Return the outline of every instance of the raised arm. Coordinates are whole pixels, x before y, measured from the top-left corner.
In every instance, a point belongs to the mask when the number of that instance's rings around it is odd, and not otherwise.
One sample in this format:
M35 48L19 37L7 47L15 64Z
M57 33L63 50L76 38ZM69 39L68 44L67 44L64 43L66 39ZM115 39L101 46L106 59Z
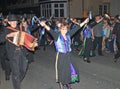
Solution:
M50 32L50 33L54 39L54 40L58 40L57 39L59 35L59 33L56 33L53 29L52 30L50 26L46 25L46 22L45 21L41 21L40 25L46 29L46 30Z
M85 19L82 23L79 24L78 22L75 22L72 18L71 20L73 23L79 25L81 27L88 23L89 22L89 18Z
M73 23L77 25L75 29L74 30L70 30L69 33L71 36L72 37L73 37L75 33L79 31L83 26L89 22L89 18L85 19L82 23L79 24L78 22L75 22L72 18L71 20Z
M48 31L50 31L51 28L47 25L46 26L46 22L45 21L41 21L40 24L42 26Z

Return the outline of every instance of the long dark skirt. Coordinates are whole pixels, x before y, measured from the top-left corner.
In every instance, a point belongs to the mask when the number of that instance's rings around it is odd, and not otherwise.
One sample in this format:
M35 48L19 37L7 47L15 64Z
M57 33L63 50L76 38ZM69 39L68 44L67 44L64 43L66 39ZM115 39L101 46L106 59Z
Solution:
M65 53L57 53L56 58L56 82L64 84L69 84L77 82L79 82L79 75L78 70L75 64L72 60L73 60L71 57L71 53L63 54Z

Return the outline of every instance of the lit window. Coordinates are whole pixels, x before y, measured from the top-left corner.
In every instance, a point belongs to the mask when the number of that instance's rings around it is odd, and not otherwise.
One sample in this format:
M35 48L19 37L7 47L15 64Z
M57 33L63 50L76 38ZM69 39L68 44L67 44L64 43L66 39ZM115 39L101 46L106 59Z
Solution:
M99 5L99 14L102 15L102 5Z
M60 9L60 17L64 17L64 9Z
M40 11L42 11L40 14L40 16L43 16L47 18L51 16L51 4L47 3L49 4L43 4L40 6L40 8L41 6Z
M60 7L64 8L64 4L60 4Z
M55 9L55 17L59 17L59 10L57 9Z
M99 14L102 15L106 13L109 13L109 3L107 4L99 5Z
M54 4L54 9L55 17L64 17L64 13L65 15L64 11L65 7L64 8L64 3L56 3L58 4Z
M107 7L108 6L104 5L104 13L107 13Z
M54 4L54 7L57 8L58 8L58 4Z

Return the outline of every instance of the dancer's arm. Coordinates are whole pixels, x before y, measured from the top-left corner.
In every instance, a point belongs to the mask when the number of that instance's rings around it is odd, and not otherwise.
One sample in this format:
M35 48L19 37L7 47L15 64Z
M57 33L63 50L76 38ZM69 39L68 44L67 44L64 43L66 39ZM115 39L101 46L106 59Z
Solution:
M72 18L71 20L73 23L77 25L75 29L69 31L69 33L71 36L71 37L78 31L86 24L89 22L89 18L85 19L82 23L79 24L78 22L75 22Z
M57 40L59 33L60 32L55 32L54 30L49 27L51 26L46 25L45 21L43 21L39 24L46 29L46 30L50 32L50 33L54 39L55 40Z

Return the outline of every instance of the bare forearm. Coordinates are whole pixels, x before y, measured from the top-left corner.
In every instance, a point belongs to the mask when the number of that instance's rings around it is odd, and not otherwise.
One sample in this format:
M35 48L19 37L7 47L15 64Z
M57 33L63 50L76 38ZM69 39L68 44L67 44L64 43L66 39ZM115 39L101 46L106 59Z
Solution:
M50 27L49 26L45 24L44 27L46 30L50 31Z
M71 19L71 21L75 24L79 25L81 27L85 25L85 24L89 22L89 18L85 19L82 23L78 24L80 23L74 21L74 20Z

